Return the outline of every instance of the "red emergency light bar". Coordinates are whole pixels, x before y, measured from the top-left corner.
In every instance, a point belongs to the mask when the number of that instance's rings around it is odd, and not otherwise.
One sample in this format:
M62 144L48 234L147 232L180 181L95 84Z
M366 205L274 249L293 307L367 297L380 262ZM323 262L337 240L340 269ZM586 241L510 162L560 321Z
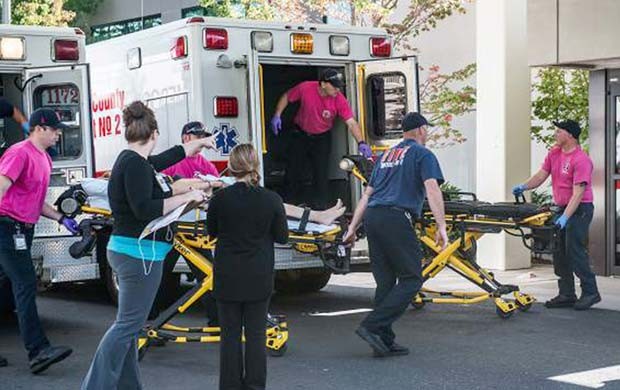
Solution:
M187 20L186 24L199 23L204 23L204 18L199 16L194 16L196 17L191 17L191 18Z
M227 30L223 29L211 28L205 28L204 31L204 38L203 45L205 49L212 50L224 50L228 49L228 37Z
M79 61L79 48L77 40L68 40L58 39L53 41L53 61Z
M188 53L187 37L185 36L181 36L177 38L176 39L174 45L170 50L171 55L173 59L176 59L183 58L187 57Z
M238 117L238 101L236 97L223 97L219 96L214 99L214 117Z
M389 38L381 37L373 37L370 42L371 44L371 55L374 57L391 57L391 42Z

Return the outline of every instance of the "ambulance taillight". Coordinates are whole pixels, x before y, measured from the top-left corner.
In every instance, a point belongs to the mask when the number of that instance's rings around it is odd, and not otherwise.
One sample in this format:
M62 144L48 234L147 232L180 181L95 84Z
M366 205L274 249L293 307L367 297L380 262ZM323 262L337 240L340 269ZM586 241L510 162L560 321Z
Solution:
M25 39L20 37L0 37L0 60L25 60Z
M238 117L238 101L236 97L225 97L219 96L214 99L214 116L219 118L226 117Z
M186 36L181 36L177 38L176 38L174 42L174 46L170 49L171 57L174 59L178 59L187 57L188 53L188 49L187 38Z
M211 28L205 28L204 31L204 36L203 45L205 49L212 50L224 50L228 49L228 35L227 30L223 29Z
M58 39L53 41L52 57L54 61L75 61L79 60L79 46L77 40L68 40Z
M391 42L389 38L381 37L374 37L370 39L371 53L372 57L391 57Z

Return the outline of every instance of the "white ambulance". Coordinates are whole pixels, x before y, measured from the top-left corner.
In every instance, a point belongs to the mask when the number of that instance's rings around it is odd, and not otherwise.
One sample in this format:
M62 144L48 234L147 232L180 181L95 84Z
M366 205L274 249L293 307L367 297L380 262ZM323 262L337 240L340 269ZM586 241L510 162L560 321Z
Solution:
M50 204L71 185L93 174L92 138L90 124L90 97L88 67L86 61L84 33L80 29L8 25L4 24L0 26L0 94L27 116L34 110L41 107L53 108L69 128L63 132L58 143L52 152L53 168L47 200ZM82 260L75 260L68 256L68 247L76 240L54 221L42 218L36 226L32 253L38 275L43 282L59 282L98 278L97 264L87 264ZM11 119L0 120L0 154L13 144L22 140L24 136L21 126Z
M87 60L91 67L92 101L92 121L96 173L101 174L111 169L116 157L126 144L123 134L122 108L134 100L142 100L155 110L160 130L157 152L181 142L181 128L187 121L200 120L215 134L218 149L204 154L221 170L226 167L229 153L236 144L247 142L253 143L261 151L264 185L279 192L283 191L287 149L287 126L291 124L295 110L294 104L285 111L283 118L283 133L277 137L272 134L269 123L279 97L299 82L318 79L323 68L334 68L345 74L346 84L343 92L349 101L370 145L380 149L400 138L400 119L405 111L419 111L417 65L415 57L392 58L392 38L382 29L310 24L292 24L216 18L193 17L87 46ZM313 291L322 288L331 276L319 258L289 250L276 250L277 286L280 291ZM330 196L332 200L342 198L350 211L362 191L358 183L348 181L345 173L338 167L343 154L358 153L356 141L348 132L344 123L339 122L331 132L332 150L329 156L330 172ZM366 255L352 258L352 264L369 263Z

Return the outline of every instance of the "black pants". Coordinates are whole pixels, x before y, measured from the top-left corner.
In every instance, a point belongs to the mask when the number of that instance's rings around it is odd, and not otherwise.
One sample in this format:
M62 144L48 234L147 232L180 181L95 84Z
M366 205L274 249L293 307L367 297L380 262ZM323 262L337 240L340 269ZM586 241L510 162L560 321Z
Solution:
M182 296L181 291L175 291L173 294L165 288L170 285L175 285L169 280L172 278L178 278L178 275L174 274L173 271L179 257L179 253L173 249L167 255L164 261L164 265L161 280L157 294L148 317L149 321L157 318L161 311L166 309L169 304L171 304ZM202 301L206 308L209 326L217 326L218 320L217 306L211 291L202 296ZM195 277L201 282L205 276L201 270L188 261L187 263ZM202 250L198 249L201 255L208 259L212 262L213 260L210 250Z
M377 285L375 296L375 309L363 320L361 325L374 333L379 334L386 345L391 346L396 338L391 325L402 316L412 299L422 286L421 266L422 252L418 238L405 211L387 207L367 208L364 223L368 240L371 269Z
M574 273L579 278L583 295L591 295L598 294L598 290L595 275L591 270L588 249L588 239L589 227L593 216L594 206L590 203L583 203L578 206L575 212L569 219L565 228L560 232L560 249L553 255L554 272L560 278L558 281L559 293L569 297L576 297L575 288Z
M269 299L249 302L233 302L218 300L217 303L221 328L220 357L220 390L261 390L266 388L266 324ZM245 337L245 354L243 353L242 330Z
M50 344L42 328L38 314L36 302L36 292L37 284L36 275L31 256L31 250L34 228L19 224L21 234L25 235L27 246L27 250L16 250L13 236L16 232L16 223L10 222L0 222L0 268L9 280L11 284L21 336L25 347L28 352L29 359L33 358L42 350L49 346Z
M310 135L300 130L294 129L291 136L290 152L288 153L287 184L289 188L287 202L296 204L305 203L311 205L312 208L322 210L328 208L329 198L329 185L328 171L329 159L331 148L331 134L328 132L318 135ZM310 162L310 170L312 178L312 192L310 197L304 190L304 186L307 175L307 170L308 162Z

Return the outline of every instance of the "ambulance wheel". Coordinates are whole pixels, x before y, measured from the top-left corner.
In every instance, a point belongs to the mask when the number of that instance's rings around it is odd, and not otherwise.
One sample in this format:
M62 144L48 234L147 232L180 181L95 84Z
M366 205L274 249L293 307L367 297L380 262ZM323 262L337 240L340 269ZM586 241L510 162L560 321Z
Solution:
M499 317L503 319L507 319L511 317L513 315L513 311L507 312L502 311L499 307L496 307L496 313Z
M331 276L331 272L325 268L313 268L309 269L301 269L278 271L275 278L275 290L280 293L285 294L302 294L316 292L320 290L326 286Z
M280 349L276 350L269 348L267 348L268 355L272 357L281 357L285 355L287 351L288 347L288 345L286 342Z

